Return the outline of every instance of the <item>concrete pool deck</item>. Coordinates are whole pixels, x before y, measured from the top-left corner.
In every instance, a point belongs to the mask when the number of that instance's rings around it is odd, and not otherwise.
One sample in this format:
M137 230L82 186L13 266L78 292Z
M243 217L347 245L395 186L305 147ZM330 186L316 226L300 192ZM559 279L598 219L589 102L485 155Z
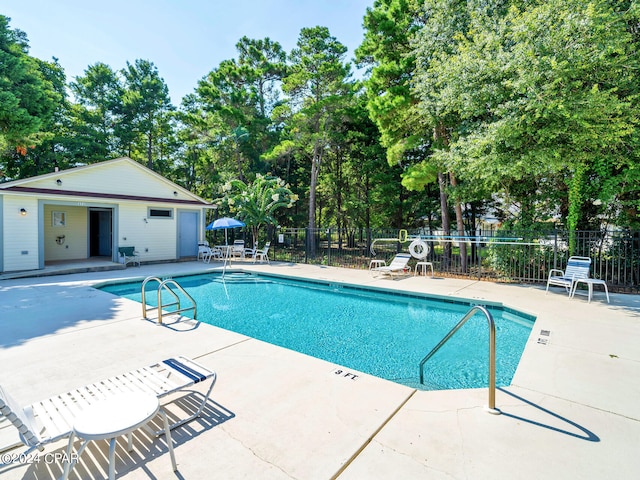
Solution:
M0 280L0 384L22 405L177 354L190 356L218 373L218 381L202 417L173 431L178 472L172 472L164 438L152 439L141 433L134 434L134 451L126 452L126 442L118 442L116 470L117 478L137 479L200 478L321 479L557 479L636 479L640 473L640 295L611 294L611 305L599 291L590 304L583 295L570 299L559 287L545 295L544 287L499 284L456 279L410 277L394 280L372 276L366 271L307 265L234 263L234 268L476 300L498 302L538 317L511 386L497 391L496 404L503 415L486 414L487 389L423 392L357 372L357 379L337 373L336 365L205 324L187 322L161 327L142 319L140 304L90 288L99 282L152 275L175 275L219 268L213 264L186 262L68 275ZM58 478L63 466L55 458L67 447L64 440L48 446L38 462L0 467L2 480ZM69 478L106 478L106 441L89 446ZM16 441L15 429L0 419L0 450Z

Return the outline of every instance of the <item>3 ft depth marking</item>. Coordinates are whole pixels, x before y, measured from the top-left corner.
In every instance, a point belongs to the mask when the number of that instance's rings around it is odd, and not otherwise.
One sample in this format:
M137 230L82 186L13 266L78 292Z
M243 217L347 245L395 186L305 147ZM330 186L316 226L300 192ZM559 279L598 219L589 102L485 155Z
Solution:
M356 380L360 377L358 376L360 375L340 369L334 369L332 373L333 373L338 376L352 380Z

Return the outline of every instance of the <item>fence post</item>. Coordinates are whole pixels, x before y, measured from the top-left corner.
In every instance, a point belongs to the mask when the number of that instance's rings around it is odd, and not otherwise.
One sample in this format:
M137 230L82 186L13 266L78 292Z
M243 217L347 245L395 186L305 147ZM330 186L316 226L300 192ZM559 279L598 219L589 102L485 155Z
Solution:
M483 233L481 229L477 229L476 232L476 242L475 240L476 246L477 255L478 269L478 280L480 281L482 277L481 270L481 254L482 244L481 239L482 233Z
M331 266L331 228L328 228L326 232L327 234L327 242L328 246L327 253L327 266Z
M557 229L554 229L554 252L553 269L557 268L557 260L558 242L558 233Z
M311 247L309 243L313 240L311 237L311 228L306 226L305 231L306 232L305 239L305 264L308 264L309 255L309 251Z

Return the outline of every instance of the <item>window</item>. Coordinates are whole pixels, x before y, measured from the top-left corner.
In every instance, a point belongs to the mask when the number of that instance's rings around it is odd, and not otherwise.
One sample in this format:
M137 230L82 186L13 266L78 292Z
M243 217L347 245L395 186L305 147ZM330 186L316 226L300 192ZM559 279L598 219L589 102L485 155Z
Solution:
M148 217L157 219L160 218L169 219L173 218L173 209L153 208L149 208L148 211Z

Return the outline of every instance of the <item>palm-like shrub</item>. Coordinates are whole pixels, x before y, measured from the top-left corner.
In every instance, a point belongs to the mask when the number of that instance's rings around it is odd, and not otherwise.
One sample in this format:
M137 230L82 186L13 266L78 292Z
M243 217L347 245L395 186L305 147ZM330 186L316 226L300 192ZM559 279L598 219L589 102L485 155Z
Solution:
M251 230L254 241L257 241L260 228L265 225L273 225L277 223L275 216L276 211L283 208L290 208L298 200L298 196L292 192L281 178L270 176L265 176L258 174L252 183L246 183L238 179L232 180L221 187L221 197L217 201L218 205L225 206L232 213L242 220Z

